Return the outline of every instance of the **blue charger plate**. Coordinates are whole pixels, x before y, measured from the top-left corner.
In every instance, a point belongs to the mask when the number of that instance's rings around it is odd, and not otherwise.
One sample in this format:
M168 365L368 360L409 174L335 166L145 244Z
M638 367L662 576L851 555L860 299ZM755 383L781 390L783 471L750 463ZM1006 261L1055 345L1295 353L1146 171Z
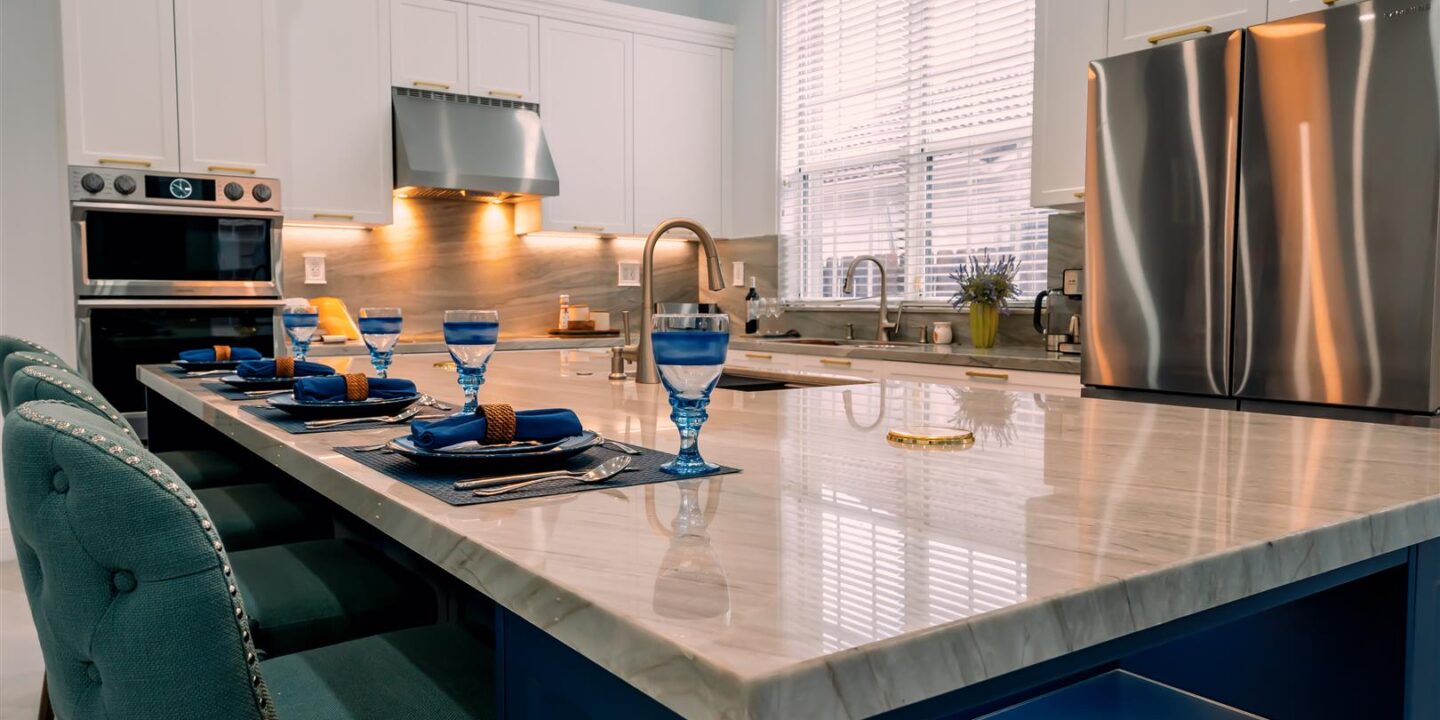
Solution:
M335 419L391 415L401 412L420 399L419 393L401 398L387 399L370 398L365 400L312 403L303 403L295 399L293 395L284 395L273 397L268 400L269 406L286 412L298 418L306 420Z
M524 462L546 462L564 459L584 452L599 445L603 440L597 433L587 430L578 435L544 444L490 447L482 446L476 443L467 443L437 450L427 450L416 447L409 436L402 436L391 441L387 447L398 454L420 463L449 464L479 464L494 463L514 464Z

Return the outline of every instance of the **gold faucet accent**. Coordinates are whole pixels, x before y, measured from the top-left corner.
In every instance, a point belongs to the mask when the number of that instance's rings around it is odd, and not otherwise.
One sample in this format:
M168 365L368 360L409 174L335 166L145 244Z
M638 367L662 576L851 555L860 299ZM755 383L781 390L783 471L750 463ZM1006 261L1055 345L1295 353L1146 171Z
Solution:
M718 252L713 238L703 226L694 220L682 218L673 218L660 222L648 235L643 251L641 272L642 302L640 325L640 337L637 352L636 383L657 384L659 380L658 370L655 364L651 336L655 308L654 293L654 254L655 246L663 235L673 229L686 229L697 235L706 256L709 288L714 292L725 288Z

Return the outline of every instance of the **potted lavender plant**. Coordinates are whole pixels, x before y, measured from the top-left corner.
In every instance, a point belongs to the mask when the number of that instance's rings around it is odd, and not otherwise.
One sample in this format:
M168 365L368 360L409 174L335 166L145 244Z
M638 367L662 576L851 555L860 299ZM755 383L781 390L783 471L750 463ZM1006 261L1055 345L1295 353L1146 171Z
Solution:
M1019 297L1020 291L1015 282L1018 266L1017 256L1006 254L993 262L987 248L981 256L971 255L968 260L949 276L958 286L949 303L958 310L967 305L969 309L971 340L976 348L989 348L994 346L998 333L999 315L1002 310L1008 311L1008 302Z

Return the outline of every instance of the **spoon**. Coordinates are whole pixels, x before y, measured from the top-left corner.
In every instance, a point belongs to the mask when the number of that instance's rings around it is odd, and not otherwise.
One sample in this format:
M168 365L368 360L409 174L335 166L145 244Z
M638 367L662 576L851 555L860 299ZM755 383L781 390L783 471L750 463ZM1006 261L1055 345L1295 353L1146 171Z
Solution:
M558 474L492 488L488 488L474 491L476 496L487 497L501 494L539 483L557 479L573 479L579 482L588 484L602 482L622 472L632 461L632 457L623 455L609 459L590 469L582 475L574 476L567 474Z

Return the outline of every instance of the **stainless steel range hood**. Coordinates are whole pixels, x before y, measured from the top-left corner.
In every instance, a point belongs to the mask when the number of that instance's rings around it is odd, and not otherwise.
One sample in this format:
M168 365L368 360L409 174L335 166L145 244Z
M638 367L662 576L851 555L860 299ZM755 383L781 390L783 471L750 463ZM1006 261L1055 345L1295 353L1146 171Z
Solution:
M409 89L396 87L393 94L395 187L401 196L484 201L501 201L525 197L555 195L559 193L559 180L541 126L537 104Z

